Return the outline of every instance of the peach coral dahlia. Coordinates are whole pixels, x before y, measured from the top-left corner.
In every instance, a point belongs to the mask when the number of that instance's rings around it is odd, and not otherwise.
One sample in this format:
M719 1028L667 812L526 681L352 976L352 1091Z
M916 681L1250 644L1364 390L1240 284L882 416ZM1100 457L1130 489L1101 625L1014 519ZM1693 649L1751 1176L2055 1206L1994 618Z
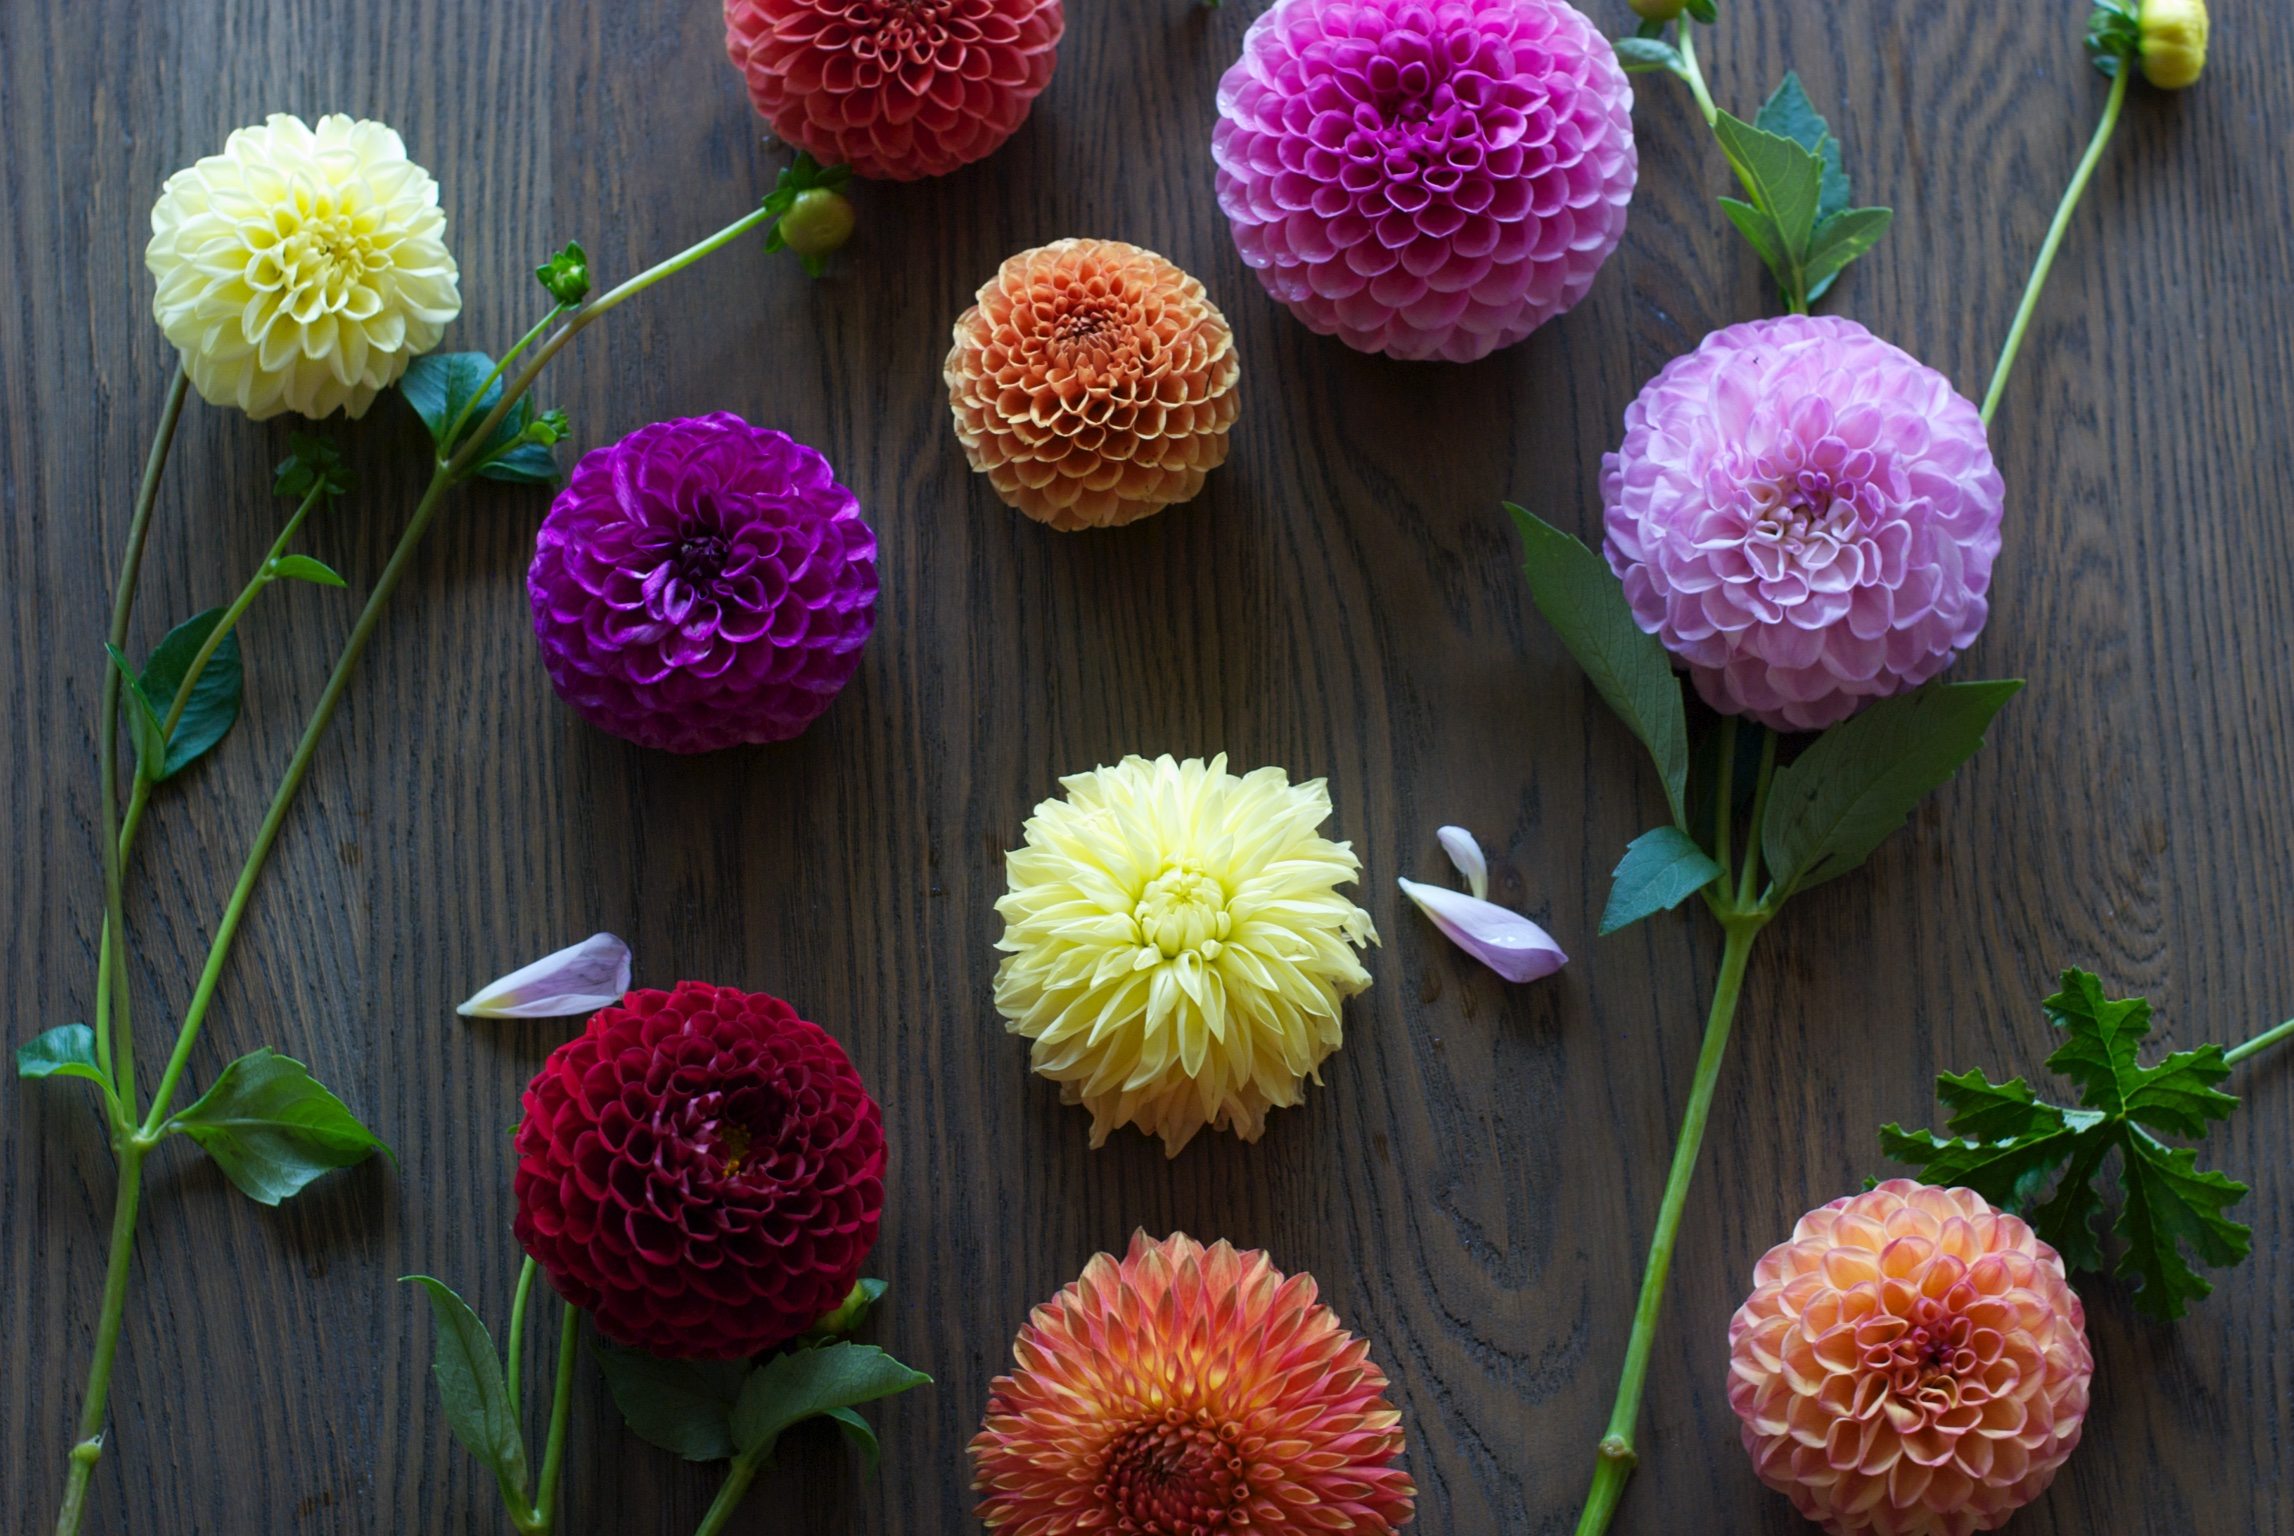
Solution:
M1220 1532L1389 1534L1411 1519L1415 1489L1393 1460L1404 1447L1399 1415L1384 1396L1387 1382L1362 1342L1341 1328L1308 1275L1285 1277L1262 1252L1239 1253L1225 1241L1207 1248L1181 1234L1156 1243L1141 1232L1122 1262L1101 1253L1051 1302L1036 1309L1014 1345L1016 1372L993 1382L984 1426L971 1444L980 1519L1001 1536L1217 1536Z
M1229 324L1196 280L1159 255L1116 240L1069 239L1013 256L979 292L977 303L958 320L944 373L959 438L972 465L1010 506L1064 531L1125 524L1192 498L1227 455L1230 431L1239 413L1239 365Z
M1732 1321L1729 1396L1760 1477L1835 1536L1962 1536L1995 1529L2047 1487L2080 1438L2093 1370L2081 1303L2066 1282L2062 1260L2021 1218L1996 1211L1974 1192L1895 1180L1813 1211L1756 1267L1756 1289Z

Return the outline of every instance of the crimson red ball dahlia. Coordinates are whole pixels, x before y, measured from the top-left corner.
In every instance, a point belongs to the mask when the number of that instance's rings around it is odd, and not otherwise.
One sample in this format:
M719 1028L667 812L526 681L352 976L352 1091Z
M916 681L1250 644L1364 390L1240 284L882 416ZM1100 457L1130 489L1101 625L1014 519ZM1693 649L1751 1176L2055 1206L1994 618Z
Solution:
M845 164L862 177L904 180L940 175L989 155L1017 131L1052 76L1064 23L1063 0L725 0L728 54L747 84L754 104L779 137L828 165Z
M671 992L637 991L591 1017L582 1035L555 1050L524 1094L525 1118L517 1134L515 1235L566 1301L589 1311L602 1334L619 1343L669 1357L730 1359L768 1351L807 1330L846 1299L877 1236L882 1206L885 1145L881 1113L839 1043L778 998L686 981Z

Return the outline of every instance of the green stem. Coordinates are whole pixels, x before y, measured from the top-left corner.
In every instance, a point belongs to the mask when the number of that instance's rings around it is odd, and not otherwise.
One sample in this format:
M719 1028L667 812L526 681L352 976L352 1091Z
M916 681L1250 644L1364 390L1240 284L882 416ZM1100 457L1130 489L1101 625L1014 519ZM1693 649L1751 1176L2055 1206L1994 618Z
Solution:
M1761 863L1762 839L1766 811L1775 773L1779 736L1772 730L1762 727L1763 743L1737 893L1736 906L1739 911L1752 911Z
M98 1322L95 1351L90 1363L76 1439L69 1454L67 1477L55 1528L56 1536L77 1536L84 1516L90 1480L103 1448L109 1389L121 1329L140 1198L141 1177L145 1148L123 1137L119 1156L118 1178L105 1281Z
M548 1536L554 1529L559 1488L570 1417L574 1369L579 1343L580 1308L565 1304L551 1411L535 1511L538 1536Z
M538 1268L536 1261L529 1254L524 1261L516 1288L510 1321L507 1345L506 1384L511 1419L523 1421L521 1384L526 1313Z
M719 1536L724 1531L755 1478L760 1464L746 1455L737 1455L733 1459L718 1493L693 1536Z
M2248 1041L2225 1052L2224 1059L2227 1064L2235 1065L2272 1047L2294 1036L2294 1018Z
M498 360L475 392L465 401L442 438L447 445L459 442L459 434L471 411L501 377L508 365L565 312L567 306L558 303L549 312Z
M1733 715L1724 715L1721 719L1715 807L1715 856L1721 872L1710 889L1717 889L1722 900L1732 887L1732 827L1734 812L1734 772L1737 744L1738 718Z
M1694 23L1685 19L1679 25L1677 48L1683 67L1677 72L1689 87L1708 126L1717 126L1718 109L1710 93L1699 63L1693 39Z
M1615 1402L1577 1532L1579 1536L1596 1536L1606 1531L1637 1460L1633 1441L1669 1269L1753 945L1767 918L1761 913L1745 913L1725 918L1726 944L1687 1107L1660 1206Z
M2135 66L2133 60L2122 60L2115 76L2097 128L2059 204L2028 281L1979 412L1982 420L1988 427L1998 407L2055 258L2077 206L2117 125Z

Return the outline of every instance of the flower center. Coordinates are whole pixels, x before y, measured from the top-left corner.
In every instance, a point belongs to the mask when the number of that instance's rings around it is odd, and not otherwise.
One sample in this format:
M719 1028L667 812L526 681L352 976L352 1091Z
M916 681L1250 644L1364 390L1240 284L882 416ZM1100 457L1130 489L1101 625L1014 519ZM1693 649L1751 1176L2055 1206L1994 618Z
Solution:
M1860 525L1855 485L1841 483L1824 471L1806 468L1782 482L1760 487L1755 492L1755 513L1748 536L1753 542L1774 546L1797 560L1831 549L1855 537Z
M1250 1492L1245 1465L1234 1445L1239 1433L1232 1425L1215 1428L1201 1411L1190 1420L1174 1409L1161 1420L1136 1426L1118 1437L1109 1447L1099 1490L1121 1536L1211 1536L1231 1530L1230 1510Z
M754 1139L753 1134L745 1125L736 1124L726 1128L719 1143L719 1154L723 1160L722 1171L728 1177L738 1173L745 1162Z
M726 538L715 532L698 531L687 534L679 541L671 556L675 574L679 579L696 588L705 588L715 581L724 568L730 550Z
M1194 860L1168 861L1161 873L1148 883L1135 903L1133 914L1139 930L1139 944L1156 948L1167 960L1192 949L1205 960L1215 960L1232 931L1233 920L1226 908L1226 893L1221 882Z
M856 29L849 47L857 56L899 61L904 55L915 54L920 62L929 56L948 38L956 0L862 0L847 11L843 19Z
M1922 1298L1895 1339L1872 1350L1864 1363L1883 1376L1893 1397L1906 1407L1925 1416L1946 1412L1960 1404L1963 1382L1976 1374L1979 1360L1971 1345L1974 1329L1969 1319L1956 1314L1934 1298Z
M248 284L257 290L282 293L298 319L313 319L320 313L367 307L363 300L374 296L369 279L389 266L387 255L376 246L376 217L327 192L286 201L273 212L270 227L255 230L247 273Z

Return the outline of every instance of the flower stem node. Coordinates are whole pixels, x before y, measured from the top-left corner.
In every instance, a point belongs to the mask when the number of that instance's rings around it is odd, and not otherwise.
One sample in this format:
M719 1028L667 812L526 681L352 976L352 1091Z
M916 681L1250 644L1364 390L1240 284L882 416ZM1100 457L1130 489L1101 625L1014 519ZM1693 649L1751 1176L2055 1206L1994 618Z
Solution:
M2209 30L2209 17L2205 0L2141 0L2138 24L2138 55L2144 78L2155 87L2172 90L2184 89L2196 83L2205 68Z

